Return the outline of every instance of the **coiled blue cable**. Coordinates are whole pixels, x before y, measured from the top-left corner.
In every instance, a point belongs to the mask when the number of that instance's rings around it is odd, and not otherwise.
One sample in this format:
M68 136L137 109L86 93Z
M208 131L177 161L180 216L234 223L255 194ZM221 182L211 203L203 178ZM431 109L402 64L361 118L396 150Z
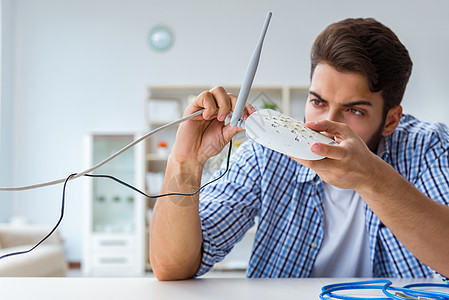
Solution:
M414 288L423 287L438 287L449 288L449 284L427 283L421 283L405 285L404 287L393 287L391 281L386 279L379 279L375 280L372 280L344 283L333 284L324 286L320 295L320 299L335 299L352 300L356 299L385 300L396 299L400 300L407 299L428 299L449 300L449 294L438 292L425 291L416 289ZM384 293L385 297L371 297L367 298L341 295L336 293L337 291L352 290L365 290L367 289L380 290Z

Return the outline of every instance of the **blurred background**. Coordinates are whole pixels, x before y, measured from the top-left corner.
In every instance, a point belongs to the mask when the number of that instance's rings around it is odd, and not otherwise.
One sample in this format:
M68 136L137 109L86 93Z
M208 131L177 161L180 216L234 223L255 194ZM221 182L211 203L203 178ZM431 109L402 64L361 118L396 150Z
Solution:
M64 177L85 167L89 150L85 138L92 132L143 133L149 128L147 111L150 86L179 87L240 86L267 12L273 12L254 86L298 86L306 88L309 83L309 52L314 39L328 24L349 17L374 17L392 29L409 50L415 66L403 101L404 111L422 119L439 121L449 125L449 89L447 72L449 65L449 2L444 0L411 1L405 0L362 1L358 0L325 1L281 0L235 0L221 1L199 0L1 0L0 173L0 187L32 184ZM59 185L25 192L0 192L0 223L40 224L50 226L57 222L63 188ZM86 205L86 178L70 182L67 191L66 215L59 230L66 260L78 267L83 261L83 246L87 242L83 230L89 209ZM157 42L164 47L164 36L150 34L162 26L169 33L168 49L157 49ZM152 107L164 114L164 104ZM181 111L186 103L181 101Z

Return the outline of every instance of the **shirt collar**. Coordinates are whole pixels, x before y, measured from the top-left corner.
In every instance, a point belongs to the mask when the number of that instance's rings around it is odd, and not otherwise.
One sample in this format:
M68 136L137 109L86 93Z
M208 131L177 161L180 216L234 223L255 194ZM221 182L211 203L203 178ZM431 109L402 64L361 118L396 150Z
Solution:
M386 161L389 159L390 155L389 139L386 137L382 136L377 149L377 155Z
M297 164L296 173L296 177L298 182L303 183L312 181L316 179L320 181L321 180L313 169L308 168L298 163Z

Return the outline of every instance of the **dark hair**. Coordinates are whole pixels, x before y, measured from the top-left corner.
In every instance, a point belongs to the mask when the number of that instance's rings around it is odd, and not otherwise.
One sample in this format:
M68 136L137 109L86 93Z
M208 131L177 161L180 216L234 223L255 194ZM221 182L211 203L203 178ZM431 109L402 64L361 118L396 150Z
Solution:
M359 18L356 19L347 19L330 25L318 36L313 45L311 53L311 78L318 63L327 63L340 72L358 72L367 78L371 93L382 91L384 102L384 115L392 108L400 104L411 73L413 64L407 50L394 33L387 27L372 18L363 19Z

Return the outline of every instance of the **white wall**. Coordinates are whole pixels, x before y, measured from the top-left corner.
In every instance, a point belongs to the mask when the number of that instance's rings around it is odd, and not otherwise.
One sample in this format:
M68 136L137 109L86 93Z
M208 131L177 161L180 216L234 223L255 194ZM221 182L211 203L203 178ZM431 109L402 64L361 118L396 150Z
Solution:
M243 1L233 0L223 1L197 0L191 1L169 0L16 0L13 9L13 96L12 105L13 121L6 134L14 141L2 161L12 161L12 185L24 185L64 177L83 168L83 134L93 130L144 130L143 106L146 84L240 84L257 39L267 11L274 13L266 40L255 84L309 84L309 49L316 35L329 23L348 17L362 17L373 16L393 29L410 51L415 67L404 104L405 111L426 119L439 120L449 124L448 89L446 71L449 65L449 2L442 0L420 1L397 0L365 1L353 0L337 1L249 0ZM61 186L13 194L13 214L26 216L31 222L53 224L58 217L61 194ZM69 260L79 261L81 256L82 178L69 184L67 199L66 216L61 226ZM176 40L173 48L166 53L154 53L147 45L147 35L151 27L163 23L174 31Z
M12 141L12 76L13 67L12 64L12 40L13 36L12 23L12 7L11 0L1 0L0 5L0 21L1 19L0 30L0 186L10 186L12 183L12 162L11 158L13 149L11 148ZM12 209L12 194L4 192L0 194L0 222L7 222L10 216Z

